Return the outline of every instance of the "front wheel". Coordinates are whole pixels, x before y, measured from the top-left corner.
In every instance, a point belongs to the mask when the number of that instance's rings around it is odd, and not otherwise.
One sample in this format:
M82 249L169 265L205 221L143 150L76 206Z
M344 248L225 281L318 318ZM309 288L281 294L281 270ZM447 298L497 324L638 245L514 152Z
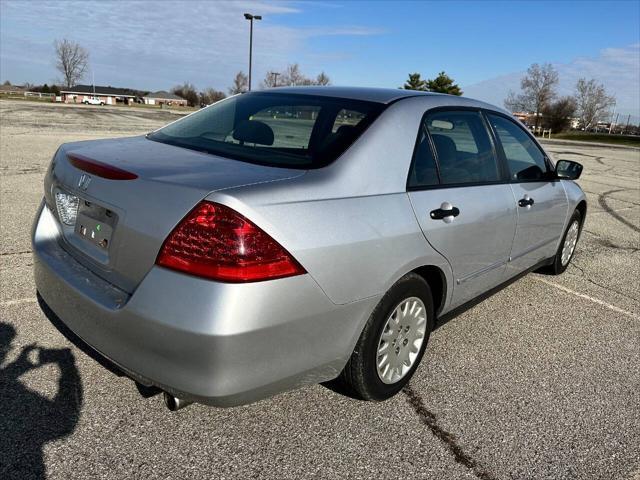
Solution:
M337 381L342 392L359 399L380 401L390 398L402 389L409 381L421 360L434 324L434 316L432 295L429 286L425 280L416 274L410 273L403 277L391 287L373 311L346 366Z
M582 217L580 211L576 210L573 214L569 222L557 252L554 258L554 262L550 267L550 273L557 275L563 273L567 268L574 255L581 231L582 223Z

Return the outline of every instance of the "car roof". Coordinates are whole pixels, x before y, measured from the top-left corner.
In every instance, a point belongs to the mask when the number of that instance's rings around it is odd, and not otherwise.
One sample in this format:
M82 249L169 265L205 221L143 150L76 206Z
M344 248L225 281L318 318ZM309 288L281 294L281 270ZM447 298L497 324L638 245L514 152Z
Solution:
M319 96L325 96L367 101L387 104L402 98L424 95L442 95L436 93L415 91L411 90L384 88L362 87L328 86L297 86L295 87L279 87L263 90L263 92L293 94L299 94Z
M450 98L452 106L464 106L490 109L507 113L504 109L495 106L484 102L465 97L430 92L400 89L365 87L327 86L298 86L296 87L279 87L262 90L260 92L271 93L296 94L334 97L388 104L404 98L427 97L438 99L437 103L441 105L444 98Z

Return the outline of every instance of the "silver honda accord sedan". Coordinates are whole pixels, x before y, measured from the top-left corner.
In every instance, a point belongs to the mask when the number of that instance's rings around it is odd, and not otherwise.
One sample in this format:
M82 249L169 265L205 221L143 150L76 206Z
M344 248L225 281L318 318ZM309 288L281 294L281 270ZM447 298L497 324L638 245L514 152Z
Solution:
M228 98L141 137L64 143L55 154L44 180L44 197L32 231L35 279L41 304L85 345L139 383L164 391L166 404L174 410L193 401L216 406L237 406L305 385L326 382L355 398L383 401L401 390L418 367L437 319L453 315L529 271L543 269L552 274L563 273L572 258L586 214L586 197L576 183L583 166L563 159L555 163L522 124L500 108L466 98L405 90L302 86L247 93Z

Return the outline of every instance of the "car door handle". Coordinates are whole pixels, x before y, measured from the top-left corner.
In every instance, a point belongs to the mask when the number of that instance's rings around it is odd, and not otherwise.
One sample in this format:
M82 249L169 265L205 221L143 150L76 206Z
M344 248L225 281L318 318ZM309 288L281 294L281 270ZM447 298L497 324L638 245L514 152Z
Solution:
M525 195L524 198L523 198L518 201L518 205L521 207L529 207L533 205L534 204L534 200L527 195Z
M443 202L441 207L430 212L430 218L434 220L445 220L445 223L447 220L451 221L460 214L460 210L456 207L452 206L449 202Z

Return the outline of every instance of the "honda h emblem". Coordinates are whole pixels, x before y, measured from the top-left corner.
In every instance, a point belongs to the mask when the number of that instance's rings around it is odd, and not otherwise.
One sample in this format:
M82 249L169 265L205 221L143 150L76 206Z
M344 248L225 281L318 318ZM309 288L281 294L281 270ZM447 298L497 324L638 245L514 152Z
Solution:
M90 176L86 174L82 174L79 179L78 183L78 187L84 191L87 190L88 187L91 181L91 177Z

